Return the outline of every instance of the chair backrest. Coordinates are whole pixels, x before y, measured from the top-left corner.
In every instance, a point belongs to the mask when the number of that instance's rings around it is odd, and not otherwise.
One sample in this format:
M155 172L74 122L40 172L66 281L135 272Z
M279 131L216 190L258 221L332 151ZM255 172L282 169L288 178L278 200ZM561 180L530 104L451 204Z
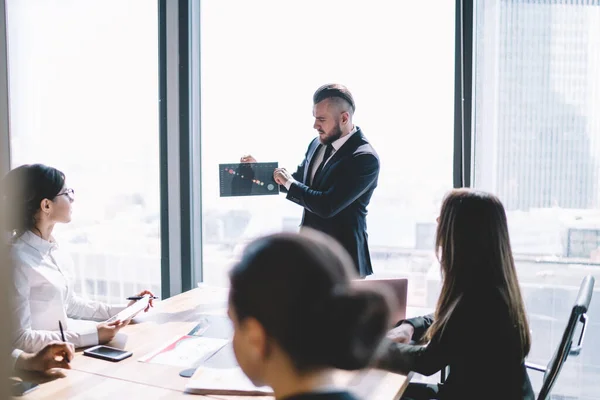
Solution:
M587 313L592 296L595 280L593 276L588 276L583 279L575 304L572 309L569 319L558 348L549 362L544 377L543 384L537 399L542 400L547 399L564 363L569 355L577 356L581 352L587 321ZM573 338L578 322L582 322L582 329L577 344L573 347Z

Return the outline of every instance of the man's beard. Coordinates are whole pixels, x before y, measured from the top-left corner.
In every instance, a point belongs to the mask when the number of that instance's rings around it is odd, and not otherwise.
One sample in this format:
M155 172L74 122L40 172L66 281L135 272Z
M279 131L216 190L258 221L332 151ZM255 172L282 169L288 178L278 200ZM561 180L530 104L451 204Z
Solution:
M342 135L342 131L339 125L339 124L335 126L335 127L330 134L323 138L324 139L320 142L323 143L321 144L328 145L339 139Z

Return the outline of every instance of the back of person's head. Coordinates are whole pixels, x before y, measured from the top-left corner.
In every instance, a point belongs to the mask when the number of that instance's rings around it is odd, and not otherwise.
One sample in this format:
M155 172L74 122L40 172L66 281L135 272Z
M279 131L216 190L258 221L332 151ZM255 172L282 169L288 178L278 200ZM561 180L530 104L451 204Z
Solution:
M63 188L65 183L65 176L60 170L41 164L26 164L12 170L3 178L1 205L5 211L4 230L17 237L34 227L36 223L36 217L41 207L42 200L46 199L53 200Z
M348 88L340 84L325 84L316 90L313 96L313 106L327 99L336 104L342 111L346 111L352 116L355 111L355 103L352 95Z
M518 329L524 357L528 354L530 343L529 330L523 302L518 282L509 236L506 213L502 204L496 196L485 192L468 189L454 189L446 196L441 207L436 236L436 248L443 276L442 289L436 310L437 318L429 333L429 337L442 328L463 296L467 294L477 295L484 293L489 294L498 293L506 304L513 323Z
M236 327L234 337L234 349L241 367L253 381L262 381L257 372L269 356L269 345L276 344L292 363L295 370L300 374L319 369L332 367L350 370L359 369L368 365L390 325L390 311L388 294L350 286L350 281L354 276L351 258L337 242L325 234L305 230L302 234L283 233L260 238L247 246L241 260L230 272L230 315ZM247 332L249 325L259 326L258 331L264 331L264 359L260 360L248 355L251 351L244 335L253 335Z

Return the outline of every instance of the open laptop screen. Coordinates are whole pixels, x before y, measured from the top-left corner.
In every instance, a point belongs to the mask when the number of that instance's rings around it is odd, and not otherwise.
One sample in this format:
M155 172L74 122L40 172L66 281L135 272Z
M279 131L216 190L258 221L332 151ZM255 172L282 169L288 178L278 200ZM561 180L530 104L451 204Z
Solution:
M405 278L391 278L389 279L367 279L355 280L352 284L360 287L360 286L372 288L376 290L382 287L386 287L392 291L396 298L396 303L392 307L392 317L395 322L402 320L406 318L407 290L408 280Z

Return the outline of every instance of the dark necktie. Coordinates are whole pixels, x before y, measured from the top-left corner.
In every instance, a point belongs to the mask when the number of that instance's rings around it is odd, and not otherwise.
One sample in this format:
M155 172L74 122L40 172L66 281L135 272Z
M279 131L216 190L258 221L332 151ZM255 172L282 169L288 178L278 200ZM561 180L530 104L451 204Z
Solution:
M322 170L327 161L331 155L333 148L332 144L328 144L325 150L324 156L322 161L315 173L311 182L311 183L315 181L317 177Z

